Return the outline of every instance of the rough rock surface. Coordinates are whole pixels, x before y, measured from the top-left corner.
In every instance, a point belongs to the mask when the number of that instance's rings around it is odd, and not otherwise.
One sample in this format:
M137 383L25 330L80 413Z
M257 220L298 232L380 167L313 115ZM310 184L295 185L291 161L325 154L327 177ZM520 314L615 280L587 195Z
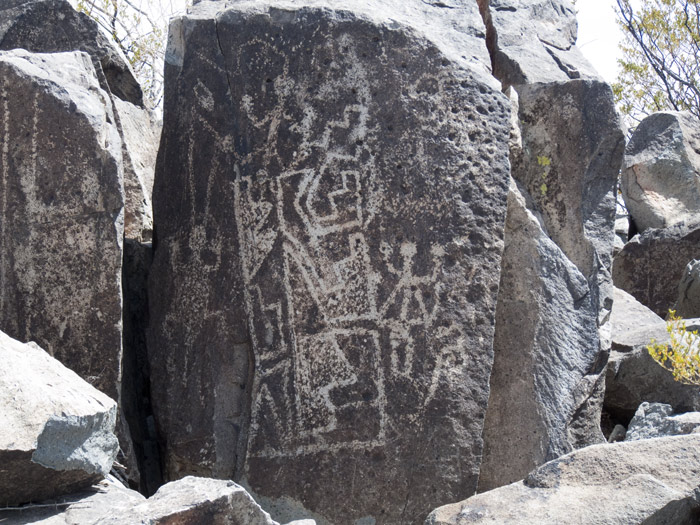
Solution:
M426 525L464 525L478 523L491 523L521 525L559 525L563 523L584 523L588 525L621 524L638 524L653 525L697 523L700 509L700 495L697 488L700 483L700 434L590 446L543 465L529 474L525 480L474 496L464 501L436 509L426 520Z
M57 496L84 488L101 479L109 472L118 449L118 443L114 433L117 409L116 403L84 381L33 343L23 344L0 332L0 459L0 506L15 505Z
M155 186L155 255L150 280L151 321L149 344L154 409L163 440L168 478L194 473L237 477L288 519L320 515L319 523L419 522L436 504L475 491L481 455L481 438L487 401L508 177L509 106L492 79L482 74L465 46L477 38L452 26L467 20L420 1L396 2L385 0L355 5L347 2L240 2L227 9L220 3L198 3L191 15L173 22L167 56L164 128ZM419 12L422 26L410 27L405 12Z
M666 322L648 308L640 303L633 296L615 286L614 291L614 299L611 316L612 338L612 350L621 352L630 351L637 347L644 346L650 343L651 339L656 339L659 343L668 339L666 332Z
M680 222L697 222L700 218L700 121L689 112L658 112L647 117L638 125L626 149L625 160L621 180L621 192L627 208L630 213L639 232L650 228L661 229Z
M669 404L644 402L639 407L629 425L625 439L629 441L659 437L688 434L700 431L700 412L689 412L677 414L673 414L673 409Z
M630 240L615 258L613 268L613 279L617 287L623 289L664 319L677 300L678 285L689 262L697 258L700 251L700 222L678 223L665 229L650 229Z
M700 260L694 260L688 262L678 286L678 298L674 307L677 315L683 318L695 318L700 317Z
M19 340L33 340L64 364L114 399L118 399L121 352L121 277L124 197L121 158L121 142L115 125L109 95L99 87L89 56L83 53L34 54L18 50L0 53L0 132L4 146L0 154L0 329Z
M99 70L98 75L104 73L107 85L102 87L122 99L143 106L143 96L141 88L128 62L123 55L103 33L94 20L87 15L74 10L67 0L4 0L0 6L0 50L9 50L19 48L38 53L48 53L78 51L84 51L92 57L95 68Z
M147 109L139 107L118 98L113 98L122 140L124 167L124 180L126 200L124 223L124 237L144 242L151 241L153 227L152 206L151 199L153 188L155 166L160 136L160 124L153 112Z
M658 402L670 404L676 412L700 411L700 389L694 386L682 384L674 380L672 374L653 360L645 347L653 340L659 343L668 342L669 338L664 321L625 292L616 288L612 316L612 348L606 372L604 405L608 412L625 423L631 419L642 402ZM698 320L691 320L686 321L687 328L692 330L698 327Z
M495 359L490 381L491 393L484 432L485 449L479 482L479 492L521 479L535 467L571 451L576 442L575 431L568 427L578 407L576 395L598 356L597 305L591 305L592 298L587 280L546 234L535 216L527 208L525 198L513 183L508 196L508 206L494 342Z
M117 481L110 479L101 482L92 489L69 495L54 502L47 502L40 508L25 509L21 511L4 511L1 515L15 525L33 524L40 525L128 525L153 523L175 525L205 524L210 525L278 525L266 512L261 509L243 488L230 481L188 477L181 480L164 485L156 494L147 500L137 492L127 489Z
M599 79L598 75L576 47L577 25L573 4L567 0L477 0L487 27L488 43L492 58L494 75L507 86L566 81L579 78Z
M511 314L496 325L497 339L507 343L496 348L496 363L505 363L504 376L493 383L488 417L493 424L485 438L486 453L499 451L482 469L480 486L493 487L522 478L533 466L566 451L603 440L599 425L603 393L602 373L610 345L609 317L612 300L611 260L614 240L615 187L625 141L610 87L598 77L575 47L576 23L572 5L566 1L479 1L496 77L509 89L517 115L510 150L512 174L530 196L526 206L539 220L541 230L561 249L560 264L569 269L569 260L586 281L585 290L577 278L568 282L578 284L557 297L580 320L585 319L587 335L582 337L573 326L564 331L549 329L547 316L536 316L547 293L511 295L514 288L530 291L531 280L524 278L519 284L516 272L509 276L511 285L502 285L499 300ZM519 417L503 417L503 407L510 406L508 412L519 413L514 403L530 406L526 413L536 409L538 417L547 419L554 406L567 408L533 434L518 432ZM543 369L556 363L564 352L576 364L561 386ZM511 353L520 351L520 360L538 363L543 357L547 365L537 364L542 370L533 378L530 366L512 368L508 363ZM543 265L535 281L553 283L556 279ZM504 457L519 457L518 463L502 468ZM534 334L523 346L522 333ZM568 432L565 440L562 435L563 419ZM513 255L513 268L523 264ZM520 314L512 304L520 300ZM498 425L507 425L508 431L497 430ZM521 239L533 246L536 239ZM534 382L534 389L524 388Z
M149 241L152 234L152 211L151 200L155 163L161 126L152 112L143 106L141 89L136 80L128 62L117 48L102 32L95 21L85 14L76 12L66 0L9 0L0 5L0 50L7 50L20 48L35 52L53 53L58 52L85 51L90 55L102 88L113 95L112 99L115 121L122 140L125 193L125 236L142 241Z

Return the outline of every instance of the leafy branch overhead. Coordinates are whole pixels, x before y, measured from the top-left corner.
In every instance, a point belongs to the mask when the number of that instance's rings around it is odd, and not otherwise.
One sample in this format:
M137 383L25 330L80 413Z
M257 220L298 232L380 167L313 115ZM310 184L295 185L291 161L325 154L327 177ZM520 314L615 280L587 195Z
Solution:
M625 35L621 48L623 57L619 62L621 69L618 81L613 87L621 111L636 121L653 112L663 110L688 110L700 118L700 0L641 0L635 3L628 0L616 0L618 19Z

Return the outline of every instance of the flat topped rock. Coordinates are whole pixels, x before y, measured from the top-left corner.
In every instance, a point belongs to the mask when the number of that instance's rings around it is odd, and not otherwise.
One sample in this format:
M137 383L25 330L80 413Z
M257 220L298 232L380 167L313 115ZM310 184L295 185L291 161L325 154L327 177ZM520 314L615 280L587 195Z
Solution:
M371 3L384 10L373 15L348 3L268 3L198 4L190 15L173 21L167 62L163 136L154 192L157 240L149 287L152 293L149 347L154 408L158 426L168 444L165 451L166 474L172 479L194 472L242 480L279 522L314 516L319 523L420 522L435 504L476 489L487 401L509 169L507 154L510 107L497 86L441 40L453 33L452 21L420 27L392 20L393 1ZM397 10L440 9L415 0ZM435 479L434 485L412 483L416 478Z
M426 521L426 525L464 525L476 523L551 525L565 523L582 523L596 525L615 523L693 523L700 506L696 492L700 479L700 435L689 435L591 446L574 452L534 470L524 481L511 484L435 510Z
M0 369L0 464L2 468L0 479L0 505L14 505L53 497L89 486L106 475L110 470L118 449L117 440L113 433L116 419L116 403L83 380L33 343L23 344L0 332L0 361L4 364Z
M334 11L339 14L330 16L342 16L343 12L367 19L373 23L396 28L402 26L418 32L435 43L450 60L464 63L468 66L484 73L483 81L492 83L494 87L498 86L497 80L490 78L491 60L486 45L486 30L479 12L478 6L474 0L427 1L418 0L255 0L228 0L224 2L203 2L190 10L190 16L210 16L227 8L234 8L237 12L255 13L274 12L273 16L282 19L301 9L325 9Z
M615 286L613 305L611 315L613 349L621 351L629 350L635 347L648 345L652 339L661 342L668 340L666 329L666 322L651 310L639 302L631 295Z

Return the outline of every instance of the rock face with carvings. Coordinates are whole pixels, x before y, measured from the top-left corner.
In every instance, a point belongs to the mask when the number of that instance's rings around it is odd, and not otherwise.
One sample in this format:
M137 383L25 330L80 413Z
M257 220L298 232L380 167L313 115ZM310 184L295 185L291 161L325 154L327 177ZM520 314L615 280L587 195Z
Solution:
M0 368L0 463L2 467L0 478L0 506L13 506L59 496L88 487L108 474L118 450L118 443L114 433L117 411L116 403L84 381L33 343L23 344L0 332L0 358L3 364Z
M476 490L492 356L493 332L508 184L509 104L484 67L483 27L472 3L459 3L459 13L422 2L377 1L359 4L334 1L202 3L172 25L167 57L164 127L154 192L156 222L154 263L150 274L151 322L149 337L153 403L164 446L166 474L171 479L194 473L241 479L278 521L313 515L319 523L418 523L439 503L458 499Z
M95 21L86 14L75 11L67 0L7 0L0 7L0 50L25 49L33 52L48 53L82 51L90 54L101 88L111 94L114 120L122 140L125 194L125 233L127 237L149 242L152 234L152 214L151 197L155 164L160 132L160 124L152 111L144 107L142 90L127 60L112 42L102 32Z
M665 228L682 221L689 222L700 220L700 121L689 112L658 112L647 117L638 125L627 147L621 181L621 191L627 208L639 232L651 228Z
M113 399L119 398L121 348L121 277L124 197L120 139L109 95L100 88L90 57L84 53L35 54L19 50L0 53L0 132L4 146L0 155L0 329L20 340L34 340L52 355Z
M594 72L575 46L576 22L573 7L568 1L485 0L478 2L487 27L487 43L493 60L494 74L511 95L514 111L510 156L513 177L518 183L522 198L517 206L509 206L503 266L497 312L494 370L484 436L485 450L479 485L482 491L521 479L534 467L578 447L603 441L599 425L603 396L603 372L610 344L610 312L612 301L611 263L614 235L616 181L623 154L624 137L610 87Z

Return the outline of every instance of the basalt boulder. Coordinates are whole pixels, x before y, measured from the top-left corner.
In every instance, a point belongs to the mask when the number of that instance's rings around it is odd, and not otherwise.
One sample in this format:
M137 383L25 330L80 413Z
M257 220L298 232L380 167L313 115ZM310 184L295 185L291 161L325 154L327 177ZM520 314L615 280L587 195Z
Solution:
M7 50L19 48L38 53L49 53L75 51L85 51L92 59L94 65L100 76L104 74L102 88L127 101L143 107L143 95L142 90L127 60L103 32L94 20L84 13L77 12L67 0L5 0L0 7L0 49Z
M39 506L3 512L3 517L16 524L53 525L125 525L153 523L175 525L205 524L210 525L278 525L251 497L242 487L230 481L193 477L189 477L164 485L148 500L137 492L127 489L116 480L110 477L91 488L53 500L44 502Z
M507 155L510 109L496 82L485 74L483 28L474 4L460 1L454 11L420 1L375 1L369 2L274 2L198 3L190 15L172 21L166 61L164 128L154 187L155 249L149 284L151 319L148 338L153 401L169 480L194 473L239 479L279 521L313 516L320 523L419 523L436 504L475 491L481 458L483 424L487 401L509 169Z
M696 523L700 512L700 497L697 488L700 483L700 435L690 435L589 446L541 466L532 472L522 481L474 496L464 501L436 509L426 520L425 525L461 525L487 523L522 525L557 525L563 523L582 523L594 525L617 523L654 525Z
M109 472L118 449L118 443L114 433L117 411L115 402L91 386L48 354L34 343L23 344L0 332L0 358L3 364L0 371L0 506L12 506L58 496L83 489L104 478Z
M594 368L598 358L597 311L587 280L554 242L547 236L537 218L526 206L526 190L517 188L514 182L509 193L503 260L496 317L495 358L490 382L491 392L484 432L485 448L479 483L479 491L485 491L520 479L534 468L571 451L579 441L580 430L576 424L576 414L582 403L580 392L590 391L588 371Z
M666 324L662 319L625 292L616 288L612 316L612 349L606 371L604 408L609 415L626 425L632 418L640 405L644 402L663 403L670 405L675 412L700 411L700 390L696 386L683 384L675 381L671 372L660 365L650 356L647 347L653 341L662 344L670 341ZM687 329L693 330L698 327L698 320L688 320Z
M507 343L496 347L496 363L505 363L506 376L493 382L487 420L494 423L485 433L487 455L481 475L483 487L494 487L523 478L532 467L573 448L602 441L599 425L604 389L602 374L610 346L610 314L613 294L611 272L615 214L615 188L624 148L624 138L611 89L595 72L575 47L577 28L573 6L567 1L479 0L479 4L485 24L494 73L510 96L514 114L510 156L512 175L528 196L525 202L528 211L540 224L529 223L535 233L529 239L521 230L512 230L511 274L502 276L498 307L511 314L497 318L497 340ZM527 246L534 253L541 250L546 236L559 251L557 271L548 269L552 260L538 255L519 277L516 270L523 265L514 245ZM559 384L558 374L546 367L556 368L563 358L572 368L565 373L566 380ZM538 427L535 432L520 432L520 424L526 413L534 414L530 424ZM518 368L508 364L515 352L520 360L536 364ZM561 305L544 315L543 300ZM508 457L520 458L517 463L502 463ZM550 295L550 286L561 290L554 298ZM564 320L570 315L577 317L577 325ZM587 284L573 277L574 268ZM503 416L505 406L514 417ZM520 414L516 406L530 407ZM560 289L561 284L569 282L568 290ZM553 407L568 407L558 413ZM532 366L540 368L533 377Z
M678 286L678 297L674 309L679 317L686 318L695 318L700 317L700 260L693 259L687 265L684 271Z
M674 307L678 294L678 286L684 274L686 266L700 254L700 221L686 223L682 222L663 229L649 229L631 239L615 257L613 268L613 278L615 285L633 296L641 303L663 318L668 315L668 310Z
M680 222L700 221L700 120L689 112L658 112L647 117L637 126L626 149L624 166L621 179L621 191L627 208L638 230L642 232L650 228L661 229Z
M115 400L119 399L122 340L121 322L122 316L121 280L124 194L121 143L109 95L100 88L90 57L82 52L38 54L18 50L0 53L0 130L3 147L0 153L0 329L19 340L34 340L43 348L82 377Z
M154 113L145 106L141 88L128 62L116 45L102 31L95 20L83 13L77 11L65 0L11 0L0 5L0 50L23 49L35 52L48 53L82 51L90 54L101 88L112 95L114 121L121 135L124 172L125 198L125 236L142 241L150 241L152 233L152 211L151 198L156 157L160 132L160 124Z

